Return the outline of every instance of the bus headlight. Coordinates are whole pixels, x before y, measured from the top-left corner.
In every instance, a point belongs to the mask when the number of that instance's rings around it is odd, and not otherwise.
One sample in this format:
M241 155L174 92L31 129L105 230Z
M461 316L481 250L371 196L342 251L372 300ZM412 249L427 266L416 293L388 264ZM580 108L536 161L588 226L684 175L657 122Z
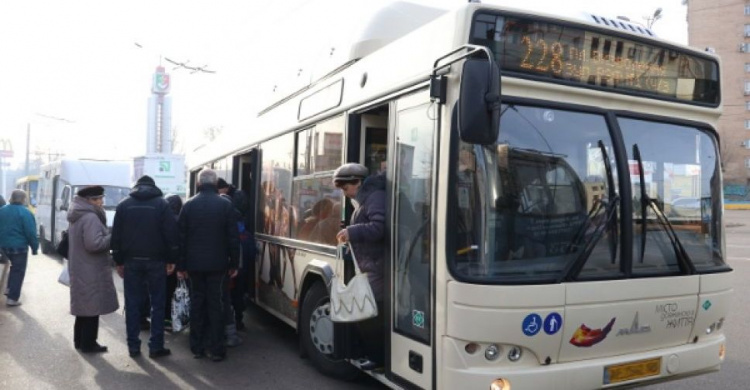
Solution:
M510 350L508 354L508 359L513 362L519 361L522 356L522 351L520 347L514 346L510 349Z
M495 360L499 357L500 353L500 348L499 346L495 344L491 344L486 348L485 353L485 358L490 361L494 361Z
M510 390L511 386L509 381L503 378L498 378L492 382L490 386L490 390Z

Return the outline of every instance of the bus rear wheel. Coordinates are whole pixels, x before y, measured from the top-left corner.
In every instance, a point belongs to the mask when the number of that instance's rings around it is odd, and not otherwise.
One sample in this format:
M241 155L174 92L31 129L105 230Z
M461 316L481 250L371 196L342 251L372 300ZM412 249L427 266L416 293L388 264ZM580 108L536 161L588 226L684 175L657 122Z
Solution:
M359 370L345 360L337 360L333 358L333 323L329 318L330 306L328 291L322 282L315 282L307 292L303 301L299 327L301 347L306 355L310 357L313 364L318 370L326 375L345 380L354 380L359 374Z

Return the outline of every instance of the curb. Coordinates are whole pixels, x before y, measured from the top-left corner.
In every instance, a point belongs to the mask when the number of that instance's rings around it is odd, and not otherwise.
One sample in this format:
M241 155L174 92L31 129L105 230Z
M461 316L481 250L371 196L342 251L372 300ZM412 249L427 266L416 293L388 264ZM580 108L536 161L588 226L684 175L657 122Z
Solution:
M750 203L725 203L724 205L724 209L727 210L750 210Z

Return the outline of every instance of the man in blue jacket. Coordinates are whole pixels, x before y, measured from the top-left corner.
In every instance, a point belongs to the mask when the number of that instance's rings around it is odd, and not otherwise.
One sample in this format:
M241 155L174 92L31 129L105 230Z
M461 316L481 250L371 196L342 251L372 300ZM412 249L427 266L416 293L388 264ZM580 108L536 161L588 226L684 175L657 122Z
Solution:
M7 284L7 288L4 294L7 296L6 305L11 306L21 305L20 298L21 289L25 275L28 259L28 247L31 247L33 256L37 254L39 245L36 232L36 226L34 218L30 211L25 207L27 196L23 190L14 190L11 195L10 204L0 207L0 250L9 258L11 266Z
M167 274L173 273L179 252L179 239L176 221L171 208L152 178L145 175L138 179L129 196L118 205L113 223L111 243L112 254L117 266L117 272L124 280L126 324L128 349L131 357L140 357L140 334L142 318L142 308L146 299L144 285L147 285L151 308L151 336L149 342L149 357L157 358L169 355L171 351L164 347L164 327L166 283Z
M195 358L207 357L217 362L225 358L223 306L222 300L223 290L229 278L237 275L240 252L239 236L235 212L232 203L221 197L217 189L218 178L215 171L205 168L198 175L199 193L187 201L183 207L179 217L180 245L180 255L177 267L179 279L190 277L191 285L191 317L190 346Z

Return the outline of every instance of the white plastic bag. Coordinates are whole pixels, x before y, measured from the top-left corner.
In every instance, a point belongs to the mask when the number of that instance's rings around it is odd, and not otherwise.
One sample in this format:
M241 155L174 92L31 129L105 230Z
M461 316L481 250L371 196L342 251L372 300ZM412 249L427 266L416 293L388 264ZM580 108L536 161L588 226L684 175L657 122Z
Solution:
M187 328L189 324L190 316L190 300L189 291L186 283L184 279L179 280L173 296L171 312L172 310L172 327L174 332L178 332Z
M58 282L64 285L69 287L70 285L70 279L68 265L68 260L64 258L63 262L64 262L62 270L58 278Z
M355 276L350 280L348 284L344 284L344 279L343 252L346 245L339 245L337 252L337 258L336 271L331 281L330 288L330 300L331 306L330 319L334 322L357 322L378 316L378 311L373 292L368 280L366 273L362 273L358 265L353 251L349 248L355 270Z

